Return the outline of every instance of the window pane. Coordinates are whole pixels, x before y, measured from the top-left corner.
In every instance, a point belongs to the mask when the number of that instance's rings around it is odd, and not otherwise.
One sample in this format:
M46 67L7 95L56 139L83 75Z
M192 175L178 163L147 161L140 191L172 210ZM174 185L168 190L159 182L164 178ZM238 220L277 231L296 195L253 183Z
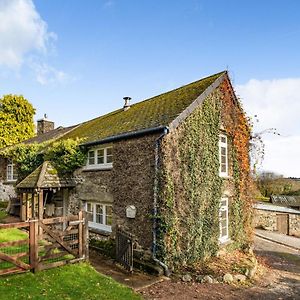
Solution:
M113 155L112 154L112 148L110 147L108 148L107 149L107 156Z
M87 215L88 221L93 221L93 210L92 205L91 203L87 203Z
M227 156L226 155L226 148L225 147L221 147L221 155Z
M113 161L113 156L111 155L109 156L107 156L107 163L112 163Z
M106 225L112 225L112 206L108 205L106 207Z
M225 227L226 228L222 228L222 233L221 231L222 237L223 237L227 235L227 228Z
M15 172L13 172L13 180L17 180L18 178L18 174Z
M104 164L104 149L99 149L97 152L97 164Z
M92 212L92 204L91 203L87 203L87 210L88 212Z
M222 143L226 143L226 137L222 136L221 137L221 141Z
M99 204L96 204L96 223L103 224L103 206Z
M112 149L111 147L109 148L107 148L106 151L106 156L107 154L106 161L107 163L111 163L113 162L113 158Z
M226 156L221 156L221 162L222 164L226 164Z
M226 208L227 204L227 200L221 200L221 206L225 206Z
M95 164L95 151L89 151L88 154L88 164L91 165Z
M99 214L103 214L103 206L98 204L96 206L96 213Z
M222 173L226 173L227 172L226 165L227 164L222 164L221 167L221 171Z
M103 215L100 215L96 214L96 223L103 224Z

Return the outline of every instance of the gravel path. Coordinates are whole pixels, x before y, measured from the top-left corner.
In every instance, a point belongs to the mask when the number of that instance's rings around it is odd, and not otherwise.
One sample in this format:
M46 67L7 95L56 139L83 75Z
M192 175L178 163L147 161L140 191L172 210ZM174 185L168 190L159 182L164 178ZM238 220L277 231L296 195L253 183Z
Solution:
M269 267L266 273L256 285L249 288L243 287L236 287L224 284L208 284L188 283L169 281L165 281L154 285L145 289L141 290L141 295L146 299L196 299L261 299L265 300L282 299L300 299L300 260L299 251L256 237L255 238L255 251L259 260Z

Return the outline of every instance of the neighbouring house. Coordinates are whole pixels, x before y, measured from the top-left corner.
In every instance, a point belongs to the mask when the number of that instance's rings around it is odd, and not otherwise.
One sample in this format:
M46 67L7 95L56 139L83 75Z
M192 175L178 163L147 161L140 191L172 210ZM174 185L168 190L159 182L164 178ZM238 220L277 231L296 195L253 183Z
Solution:
M36 217L42 218L77 213L81 208L87 211L91 236L96 237L113 237L117 224L134 235L137 249L159 261L163 265L173 268L204 259L216 254L220 248L232 243L237 247L246 247L250 240L252 206L249 185L249 159L248 150L250 134L247 120L233 89L228 75L226 71L208 77L146 100L131 105L129 96L124 98L125 102L124 106L118 110L72 127L55 129L52 123L43 119L38 127L45 132L23 143L39 143L50 140L82 139L81 147L87 152L86 164L68 176L59 174L50 161L46 161L23 180L17 184L21 205L21 217L25 219ZM3 159L1 163L2 180L15 181L13 161Z

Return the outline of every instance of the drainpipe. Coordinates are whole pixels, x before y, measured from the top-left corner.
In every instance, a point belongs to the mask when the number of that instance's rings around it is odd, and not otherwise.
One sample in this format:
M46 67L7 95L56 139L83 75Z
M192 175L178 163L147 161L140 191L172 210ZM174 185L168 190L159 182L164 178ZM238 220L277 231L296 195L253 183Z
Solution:
M171 273L167 265L158 259L157 259L156 255L157 245L157 207L158 187L158 173L159 153L159 149L162 138L169 132L169 128L165 126L163 134L159 136L160 137L156 140L155 147L155 168L154 187L153 208L153 231L152 229L153 234L152 255L153 260L157 263L164 269L164 274L169 277Z

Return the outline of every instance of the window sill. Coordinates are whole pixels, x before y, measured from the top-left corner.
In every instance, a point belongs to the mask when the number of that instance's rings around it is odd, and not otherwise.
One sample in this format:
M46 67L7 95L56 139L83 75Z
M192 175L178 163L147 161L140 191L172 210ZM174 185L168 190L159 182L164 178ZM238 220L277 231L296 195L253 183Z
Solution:
M232 177L228 175L225 175L219 174L219 177L222 178L227 179L231 179Z
M107 232L109 235L112 231L112 230L111 226L106 225L102 225L94 222L89 221L88 224L89 229L98 230L103 232Z
M6 180L5 183L10 183L8 184L12 183L16 183L17 179L13 179L15 180Z
M110 236L111 234L111 232L100 229L99 229L92 227L89 226L89 231L93 233L105 236Z
M96 165L98 166L87 166L83 167L83 169L81 170L86 171L97 171L106 170L110 170L114 167L111 165L102 166Z
M232 241L229 237L225 238L227 239L219 240L219 246L221 247L225 247L229 244L233 242Z

